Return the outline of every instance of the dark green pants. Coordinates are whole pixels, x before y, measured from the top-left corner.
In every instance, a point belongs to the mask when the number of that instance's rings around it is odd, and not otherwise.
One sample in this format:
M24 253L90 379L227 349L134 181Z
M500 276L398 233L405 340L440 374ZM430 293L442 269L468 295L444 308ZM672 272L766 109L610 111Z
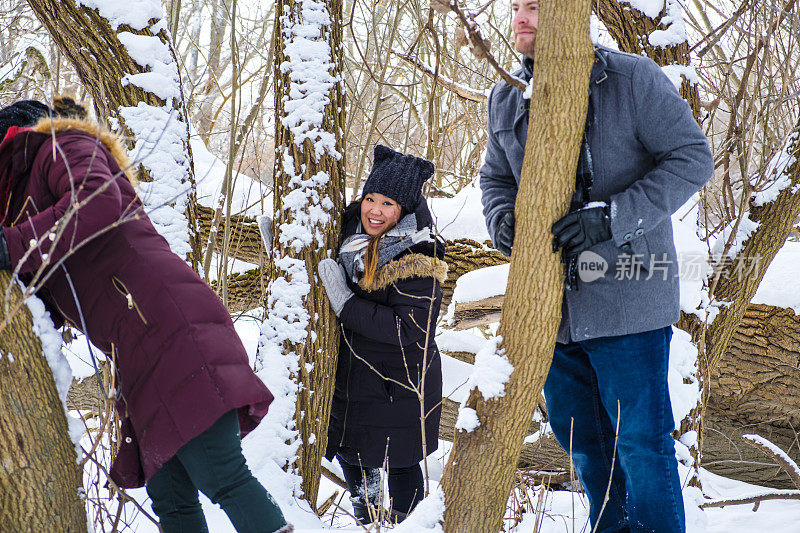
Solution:
M272 533L287 524L279 507L262 485L255 479L247 466L241 448L240 431L236 409L222 416L214 425L182 447L147 483L147 492L152 500L152 509L159 517L162 530L166 533L206 533L208 529L199 500L198 490L203 492L211 501L221 506L238 532L254 533L259 532Z

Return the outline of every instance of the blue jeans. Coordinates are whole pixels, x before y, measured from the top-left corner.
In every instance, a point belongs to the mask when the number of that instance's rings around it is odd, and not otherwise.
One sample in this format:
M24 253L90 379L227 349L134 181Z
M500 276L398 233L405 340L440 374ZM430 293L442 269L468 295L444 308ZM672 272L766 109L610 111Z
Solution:
M674 424L667 384L668 359L672 328L667 327L647 332L556 345L553 361L544 389L550 423L557 440L566 451L571 453L577 473L590 502L590 521L599 533L621 532L673 533L686 531L683 504L672 435ZM615 439L617 423L620 431ZM608 502L603 503L608 490Z
M163 533L208 533L208 529L199 500L198 488L213 502L220 505L238 532L274 532L286 525L282 512L269 493L253 476L246 464L242 453L240 432L237 411L233 410L225 414L207 430L187 443L151 477L145 489L151 498L153 511L158 515Z

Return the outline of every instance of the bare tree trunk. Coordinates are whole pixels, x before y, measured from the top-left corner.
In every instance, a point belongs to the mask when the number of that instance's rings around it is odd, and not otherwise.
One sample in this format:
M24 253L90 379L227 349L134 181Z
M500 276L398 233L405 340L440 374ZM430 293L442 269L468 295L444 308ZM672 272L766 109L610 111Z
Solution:
M442 480L445 497L444 527L446 532L496 532L500 527L523 440L549 369L560 319L563 290L563 269L556 254L552 254L550 225L567 210L574 187L574 178L588 101L588 83L593 57L589 34L589 2L581 0L542 3L526 150L515 210L517 225L508 289L508 303L504 309L500 326L502 345L513 368L503 396L485 401L476 388L471 391L465 406L476 410L480 426L471 432L458 432Z
M342 5L340 0L328 0L313 6L291 0L280 0L276 5L275 105L276 112L273 247L267 308L270 315L285 320L291 328L302 328L294 338L278 336L276 340L282 343L284 353L294 353L298 358L296 420L301 440L297 467L302 476L303 496L315 509L321 471L320 462L327 445L327 429L332 399L339 340L339 326L316 272L318 262L328 256L328 250L338 250L345 181L343 154L344 97L339 79L341 68L341 29ZM297 35L329 45L330 56L318 65L309 65L309 58L297 57ZM304 117L302 124L298 124L291 105L300 93L308 106L325 103L321 124ZM286 311L284 296L279 287L286 289L287 284L294 290L303 292L302 307ZM302 84L312 80L310 87Z
M87 531L87 518L80 494L82 487L81 471L77 463L75 448L69 437L64 407L59 398L51 369L43 355L41 342L32 329L33 325L31 314L23 304L13 316L4 316L5 305L0 304L0 458L0 531L16 532L25 531L58 531L78 533ZM4 293L12 279L8 272L0 271L0 293ZM16 308L22 296L18 288L12 287L10 308Z

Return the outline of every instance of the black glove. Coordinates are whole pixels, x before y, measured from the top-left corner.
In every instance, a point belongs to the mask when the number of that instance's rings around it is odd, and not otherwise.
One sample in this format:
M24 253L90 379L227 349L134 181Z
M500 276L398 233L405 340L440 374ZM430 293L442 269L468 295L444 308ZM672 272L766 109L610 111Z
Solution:
M550 231L554 234L553 247L554 253L562 248L565 259L577 255L598 243L606 241L611 239L611 219L608 206L594 207L571 212L554 223Z
M8 251L7 244L1 227L0 230L0 270L11 270L11 260Z
M514 238L515 224L515 217L513 211L509 211L503 215L497 227L496 237L496 241L494 242L495 248L503 254L507 256L511 255Z

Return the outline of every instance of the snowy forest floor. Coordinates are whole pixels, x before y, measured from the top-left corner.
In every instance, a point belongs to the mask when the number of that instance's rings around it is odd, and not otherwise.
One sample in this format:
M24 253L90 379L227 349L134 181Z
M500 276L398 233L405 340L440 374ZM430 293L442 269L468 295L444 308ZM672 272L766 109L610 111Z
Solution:
M760 529L767 530L771 533L796 533L800 522L800 501L766 501L761 503L756 512L751 504L709 509L705 511L707 522L706 533L729 533L750 532ZM588 524L588 502L582 493L563 491L550 491L546 494L544 509L539 518L541 529L536 529L537 515L532 513L526 514L524 520L510 531L518 533L591 533L591 528ZM745 497L760 492L762 488L731 480L703 471L704 490L717 498L730 498ZM365 531L343 512L334 506L320 519L324 526L320 528L297 528L297 532L309 533L331 529L347 531ZM222 510L201 495L201 501L212 533L231 533L235 531ZM320 488L319 501L324 501L337 490L341 494L341 489L323 476ZM147 519L134 521L133 530L143 533L157 533L157 529ZM433 455L441 470L442 449L449 450L450 443L440 440L440 450ZM144 488L131 492L148 510L147 497ZM351 511L347 495L339 502L345 510ZM531 492L531 501L536 502L539 494ZM307 516L304 521L315 518ZM688 529L688 533L693 533L693 529Z
M769 528L770 533L795 533L800 523L800 500L764 501L755 512L752 504L706 509L707 533L726 533L749 532L757 528ZM537 486L528 495L534 506L541 496L543 500L537 523L537 513L525 513L522 521L509 531L515 532L570 533L587 533L592 530L588 523L588 503L583 493L566 491L543 491ZM338 490L337 502L341 509L334 505L319 519L300 501L288 507L279 498L288 520L296 525L298 532L311 532L325 530L363 531L345 511L352 510L346 493L342 499L342 489L323 476L320 487L319 502L323 502ZM257 434L245 438L245 452L254 473L273 495L287 494L292 491L287 477L276 476L274 464L267 468L258 465L264 463L256 456L260 448ZM707 496L716 499L728 499L741 498L764 492L763 488L728 479L703 471L703 486ZM259 323L255 314L240 317L236 322L237 329L251 357L254 357L259 333ZM223 511L201 495L201 501L212 533L225 533L235 531ZM73 342L66 351L75 376L85 376L92 373L84 342ZM428 465L431 481L431 491L437 487L451 444L440 440L438 450L430 456ZM128 503L123 521L133 531L144 533L157 532L157 527ZM144 488L128 491L146 511L151 512L146 492ZM400 527L402 531L420 531L412 527ZM681 466L682 479L688 478L685 468ZM689 533L699 533L700 529L689 527ZM328 465L335 471L339 465ZM265 449L261 454L270 455Z

